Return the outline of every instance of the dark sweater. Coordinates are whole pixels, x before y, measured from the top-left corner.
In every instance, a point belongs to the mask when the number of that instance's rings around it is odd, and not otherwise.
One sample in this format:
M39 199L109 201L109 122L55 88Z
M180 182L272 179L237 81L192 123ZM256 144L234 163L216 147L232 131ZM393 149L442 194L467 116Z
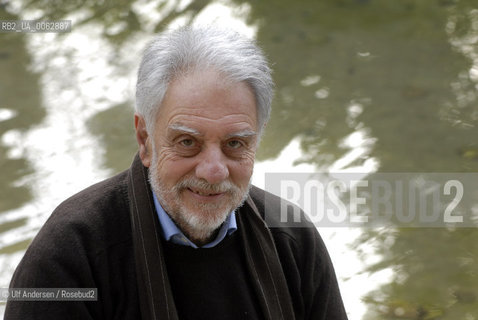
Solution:
M263 319L259 305L247 270L246 263L238 232L227 237L218 245L212 248L198 249L174 244L164 241L164 254L170 281L179 318L183 320L195 320L228 319L232 320Z

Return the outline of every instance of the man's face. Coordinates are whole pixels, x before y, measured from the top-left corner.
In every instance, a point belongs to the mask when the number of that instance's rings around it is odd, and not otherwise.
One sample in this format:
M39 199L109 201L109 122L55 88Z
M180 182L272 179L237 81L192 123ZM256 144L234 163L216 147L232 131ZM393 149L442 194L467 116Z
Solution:
M257 140L257 123L255 98L249 86L244 83L233 83L226 80L214 71L198 71L174 80L170 85L160 109L156 123L154 135L151 141L153 152L150 169L150 178L153 188L163 207L184 232L193 240L203 241L211 236L214 231L223 223L228 214L242 203L247 195L249 184L253 169Z

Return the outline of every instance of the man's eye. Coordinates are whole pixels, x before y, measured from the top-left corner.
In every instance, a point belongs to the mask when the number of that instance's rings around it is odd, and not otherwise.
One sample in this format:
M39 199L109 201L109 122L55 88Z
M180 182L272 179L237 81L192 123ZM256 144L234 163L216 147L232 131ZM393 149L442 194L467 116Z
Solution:
M231 140L227 142L227 146L233 149L237 149L241 147L242 145L242 143L238 140Z
M190 147L194 146L194 140L192 139L184 139L179 142L182 146L186 147Z

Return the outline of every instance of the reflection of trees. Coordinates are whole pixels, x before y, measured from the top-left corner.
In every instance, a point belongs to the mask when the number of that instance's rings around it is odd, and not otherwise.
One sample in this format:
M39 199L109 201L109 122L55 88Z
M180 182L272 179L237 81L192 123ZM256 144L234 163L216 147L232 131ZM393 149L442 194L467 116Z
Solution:
M476 262L478 249L476 229L461 229L454 231L448 231L441 229L423 229L399 229L392 232L388 229L381 231L369 231L364 233L360 241L368 241L373 240L379 244L378 251L382 258L381 262L370 267L368 271L373 272L386 268L392 268L394 272L393 282L383 286L369 295L366 300L380 316L370 317L372 319L467 319L467 315L476 315L478 308L478 280L476 274Z
M342 139L355 131L362 129L375 139L370 156L377 158L382 171L448 172L478 170L477 152L478 122L476 107L476 81L469 76L471 54L466 55L454 45L450 45L450 37L462 38L474 26L469 19L471 1L462 1L458 4L452 1L341 1L285 1L249 1L251 8L250 22L259 22L258 39L274 64L277 93L270 125L263 140L261 158L276 156L290 140L297 136L302 136L303 159L321 167L331 164L347 151L339 146ZM391 282L370 293L366 299L371 308L368 319L472 319L478 312L478 276L475 271L478 258L478 234L476 229L461 229L453 231L442 229L395 229L365 230L355 249L360 250L359 242L374 243L382 259L368 268L369 273L391 267L395 272ZM452 32L449 25L451 15L456 23ZM361 164L367 157L357 159L352 165ZM355 114L347 110L355 105Z
M127 103L115 106L97 114L89 121L88 125L93 134L97 135L101 140L103 145L107 147L107 151L105 155L105 163L106 167L111 168L116 172L120 172L129 166L132 161L132 156L137 148L137 144L134 137L133 116L132 118L133 111L131 107L132 103Z
M23 131L40 122L45 115L45 111L41 104L40 92L38 86L39 80L37 75L28 70L30 58L25 46L25 39L24 35L13 33L2 33L0 37L0 108L12 110L15 116L10 119L1 122L0 131L0 137L4 137L5 133L14 130ZM0 182L0 213L20 206L31 198L31 193L26 185L16 185L20 180L30 173L32 169L24 157L10 157L11 148L0 143ZM0 7L0 16L4 19L14 20L19 18L6 12L4 7ZM23 141L14 141L14 147L20 147ZM2 232L10 228L3 228Z
M311 1L306 4L287 1L262 2L252 2L251 21L259 21L258 41L264 46L274 65L277 92L272 119L264 140L261 158L274 156L297 134L303 137L303 150L307 160L323 165L340 157L345 151L338 146L341 139L363 126L368 129L371 136L378 138L373 154L379 158L382 170L449 170L478 169L478 162L462 157L464 149L472 149L477 146L474 137L478 128L466 130L442 119L444 109L457 100L451 86L462 71L469 69L469 61L455 51L450 44L445 28L450 7L449 2L427 2L411 1L396 3L384 1ZM364 110L352 123L348 123L347 106L358 105ZM321 76L318 82L308 86L302 80L315 75Z

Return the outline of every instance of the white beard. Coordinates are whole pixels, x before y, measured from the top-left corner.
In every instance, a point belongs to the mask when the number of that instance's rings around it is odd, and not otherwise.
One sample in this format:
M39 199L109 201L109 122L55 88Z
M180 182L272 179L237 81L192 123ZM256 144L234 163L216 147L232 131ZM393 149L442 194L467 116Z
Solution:
M218 184L210 184L203 179L199 179L195 177L185 177L172 187L164 185L157 175L158 169L157 151L153 150L153 156L149 172L149 179L153 190L163 208L186 236L193 242L205 243L210 240L214 233L224 222L229 214L237 208L241 206L247 198L250 187L250 182L246 187L242 189L228 180L222 182ZM213 193L223 193L231 200L224 204L224 200L219 203L195 203L192 208L186 208L181 199L181 193L188 192L188 188L193 189L199 189L206 192Z

